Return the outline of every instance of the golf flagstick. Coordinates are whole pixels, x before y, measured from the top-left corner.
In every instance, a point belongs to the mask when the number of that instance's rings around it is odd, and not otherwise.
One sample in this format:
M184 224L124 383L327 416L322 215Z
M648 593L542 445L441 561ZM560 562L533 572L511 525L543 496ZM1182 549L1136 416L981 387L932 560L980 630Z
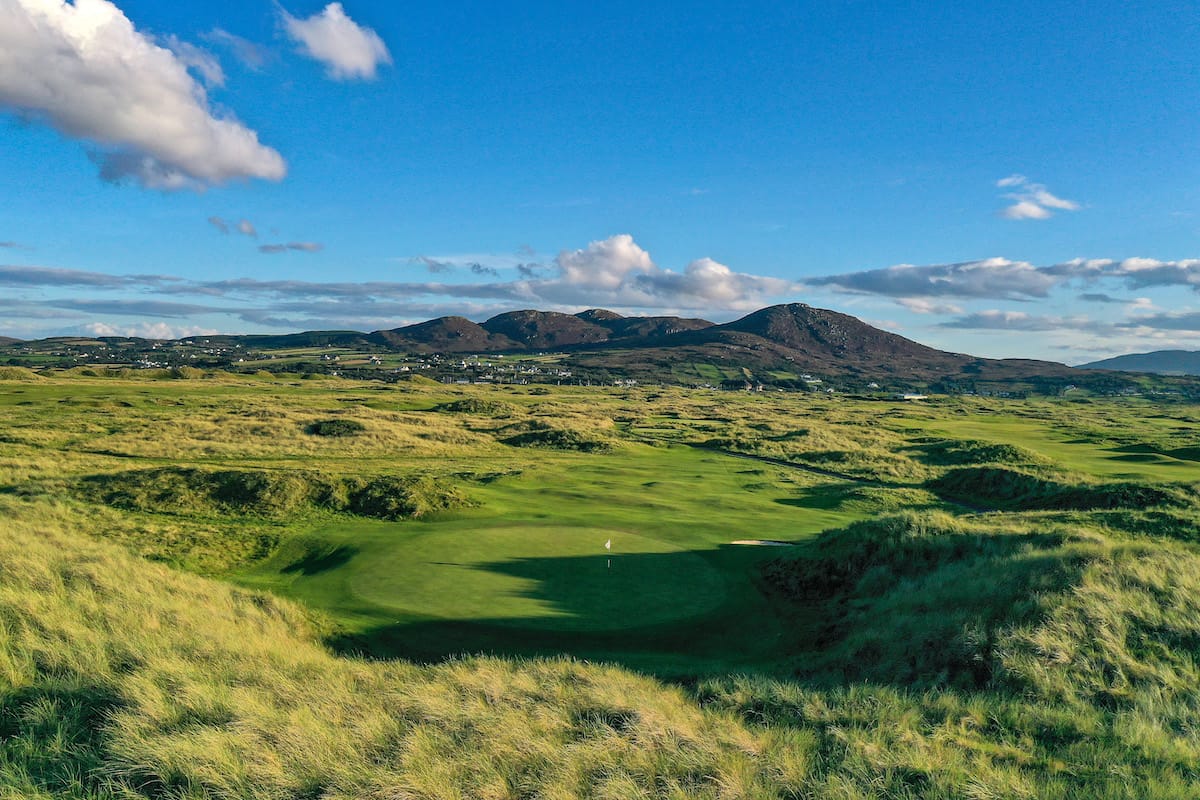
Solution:
M611 551L611 543L612 545L611 539L608 539L605 544L606 550ZM611 558L608 558L607 563L607 568L611 569Z

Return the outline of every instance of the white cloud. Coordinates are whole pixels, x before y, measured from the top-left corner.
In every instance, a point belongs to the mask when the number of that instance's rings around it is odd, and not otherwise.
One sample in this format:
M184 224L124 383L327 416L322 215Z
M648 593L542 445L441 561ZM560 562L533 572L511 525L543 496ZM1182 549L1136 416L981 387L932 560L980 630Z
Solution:
M681 274L665 270L639 277L635 284L657 297L670 299L673 303L694 303L698 301L720 307L746 309L759 305L765 297L782 295L797 290L795 284L785 280L738 273L727 266L706 257L690 262Z
M1080 207L1079 203L1059 197L1051 193L1044 185L1032 182L1025 175L1013 174L996 182L996 187L1015 190L1003 196L1014 202L1000 212L1005 219L1016 220L1046 219L1054 215L1052 210L1077 211Z
M106 0L77 0L73 5L59 0L0 0L0 105L43 120L70 137L94 143L102 149L96 156L104 180L134 179L146 187L167 190L197 188L243 178L283 179L287 169L278 152L259 143L257 134L233 118L214 115L204 89L189 73L187 62L138 31L118 7Z
M1060 198L1050 193L1043 188L1032 188L1033 201L1043 207L1064 210L1075 211L1081 207L1077 202Z
M618 234L607 239L593 242L584 249L561 252L553 264L559 274L515 283L528 297L569 305L600 305L627 308L661 308L665 306L692 309L750 309L764 303L766 298L795 293L801 288L792 281L740 273L710 258L695 259L680 272L664 269L655 264L648 253L627 234Z
M963 307L950 303L939 303L926 298L896 298L896 302L903 307L914 313L926 315L959 314L963 313Z
M380 64L392 64L392 59L386 46L374 29L356 24L345 12L341 2L331 2L321 12L305 19L299 19L281 10L285 28L290 38L299 44L305 54L325 64L331 78L342 80L358 78L375 79Z
M81 326L80 331L85 334L98 337L137 337L149 339L172 340L190 336L215 335L219 332L213 329L191 326L174 326L160 322L118 326L103 322L93 322Z
M237 229L239 233L251 237L257 237L257 232L254 225L246 219L242 219L237 224Z
M1012 205L1003 209L1001 213L1004 218L1012 220L1045 219L1051 217L1052 213L1045 208L1030 200L1020 200Z
M1140 257L1133 257L1121 260L1105 259L1075 260L1045 268L1046 273L1071 278L1081 278L1088 282L1094 282L1104 279L1120 279L1132 289L1162 286L1184 286L1200 292L1200 259L1184 259L1169 261Z
M560 252L555 262L561 273L559 282L575 288L586 289L616 290L626 284L630 278L639 274L647 275L654 273L657 269L649 254L638 245L629 234L619 234L604 240L591 242L586 249Z

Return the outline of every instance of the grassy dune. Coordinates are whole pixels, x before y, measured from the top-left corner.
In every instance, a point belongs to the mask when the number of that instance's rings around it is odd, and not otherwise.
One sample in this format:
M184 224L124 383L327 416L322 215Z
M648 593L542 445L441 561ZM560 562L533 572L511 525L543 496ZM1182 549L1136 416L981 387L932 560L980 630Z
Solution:
M955 400L916 405L659 390L482 390L194 375L186 379L74 375L0 381L0 796L47 798L1062 798L1190 798L1199 796L1200 514L1194 407ZM743 538L787 540L790 548L732 546ZM338 436L319 435L313 423L347 419ZM550 430L568 432L512 443L513 435ZM374 485L371 510L353 498Z

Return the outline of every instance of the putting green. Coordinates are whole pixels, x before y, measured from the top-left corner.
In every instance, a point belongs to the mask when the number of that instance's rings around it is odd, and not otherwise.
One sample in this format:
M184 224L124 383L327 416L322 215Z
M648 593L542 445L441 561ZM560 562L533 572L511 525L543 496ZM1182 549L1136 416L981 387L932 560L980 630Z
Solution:
M725 598L724 579L704 558L666 542L622 531L583 527L521 525L470 530L432 531L402 538L391 547L365 550L346 564L348 589L358 598L378 607L417 615L482 622L522 628L565 631L612 630L650 626L701 615L721 605ZM610 539L612 550L604 549Z

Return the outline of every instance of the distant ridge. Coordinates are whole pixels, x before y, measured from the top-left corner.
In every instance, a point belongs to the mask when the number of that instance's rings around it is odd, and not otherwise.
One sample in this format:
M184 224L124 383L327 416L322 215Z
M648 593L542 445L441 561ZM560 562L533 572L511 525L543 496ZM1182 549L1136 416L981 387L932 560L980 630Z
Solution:
M576 356L579 365L616 371L638 369L647 373L669 371L677 362L705 362L760 371L781 371L851 379L860 386L875 382L922 384L941 381L960 388L977 381L1009 381L1036 378L1060 383L1078 371L1059 363L1030 360L995 360L938 350L872 326L852 316L799 303L762 308L730 323L693 328L667 335L639 339L637 349L615 351L599 349Z
M360 335L391 348L422 353L446 353L461 354L576 349L663 336L711 327L715 324L705 320L671 317L626 317L606 309L592 309L576 314L549 311L521 310L499 314L482 323L476 323L463 317L443 317L399 328Z
M1081 369L1099 369L1171 375L1200 375L1200 351L1172 350L1164 350L1138 354L1131 354L1105 359L1080 366Z
M872 326L852 316L799 303L763 307L729 323L717 324L701 319L668 316L628 317L606 309L591 309L574 314L527 309L501 313L479 324L462 316L442 317L393 329L364 333L356 331L315 331L278 335L211 335L186 337L181 344L202 349L196 362L214 366L237 363L242 353L313 347L349 347L367 351L454 356L559 352L558 368L592 380L627 379L700 385L762 383L811 389L833 378L842 389L921 388L952 392L1060 392L1074 385L1106 393L1136 390L1136 384L1111 372L1091 372L1052 362L1018 359L989 359L939 350ZM70 339L43 340L46 350L69 346L101 346L108 360L125 351L127 363L142 363L129 353L144 353L143 362L162 359L161 342L135 338ZM21 342L22 350L39 343ZM15 356L14 341L5 347Z

